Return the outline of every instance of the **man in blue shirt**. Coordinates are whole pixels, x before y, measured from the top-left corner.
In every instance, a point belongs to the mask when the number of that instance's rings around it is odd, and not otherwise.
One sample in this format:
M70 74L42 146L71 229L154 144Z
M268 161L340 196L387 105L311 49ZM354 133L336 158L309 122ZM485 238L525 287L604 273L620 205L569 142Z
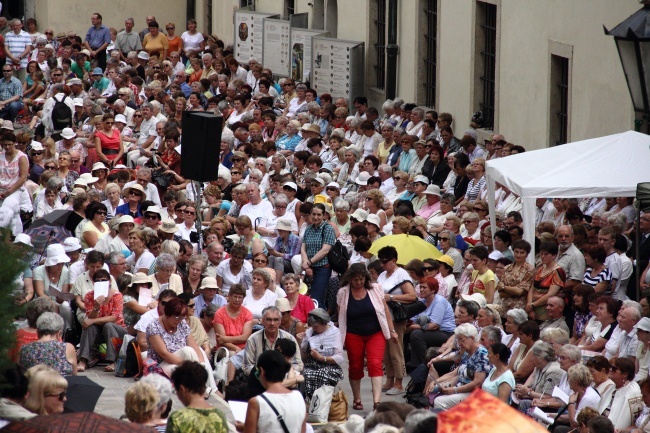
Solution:
M102 16L98 13L94 13L91 17L91 21L92 25L87 32L84 42L84 47L91 51L91 57L96 58L98 62L98 65L103 71L106 67L106 49L111 42L110 33L109 29L102 24Z
M2 66L2 78L0 81L0 118L8 120L14 121L17 116L19 111L23 109L22 94L22 85L19 79L12 76L13 71L11 65L6 64Z

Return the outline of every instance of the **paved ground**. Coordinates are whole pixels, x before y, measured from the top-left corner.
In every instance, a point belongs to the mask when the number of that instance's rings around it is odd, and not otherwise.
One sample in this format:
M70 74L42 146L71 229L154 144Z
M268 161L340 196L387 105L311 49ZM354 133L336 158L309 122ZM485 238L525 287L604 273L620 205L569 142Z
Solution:
M113 373L107 373L103 371L103 365L98 365L91 369L79 374L84 375L99 384L105 388L98 402L95 412L111 417L118 418L124 414L124 396L127 390L134 382L134 378L123 378L115 377ZM349 401L349 414L357 414L365 417L372 410L373 403L371 391L370 380L367 376L362 381L362 399L364 411L356 411L352 409L352 394L347 375L347 367L344 367L345 379L339 384L346 394ZM398 396L387 396L383 393L381 401L391 401L404 402L403 394ZM173 409L183 407L174 394L173 399ZM404 387L408 382L409 378L404 378Z

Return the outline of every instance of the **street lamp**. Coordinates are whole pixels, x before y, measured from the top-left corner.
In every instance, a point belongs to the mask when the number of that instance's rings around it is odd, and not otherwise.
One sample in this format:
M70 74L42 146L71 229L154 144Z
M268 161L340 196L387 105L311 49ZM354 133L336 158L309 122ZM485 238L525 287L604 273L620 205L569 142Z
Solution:
M611 30L604 29L606 34L614 37L635 111L647 115L650 111L650 100L649 96L650 88L650 0L639 0L643 7Z

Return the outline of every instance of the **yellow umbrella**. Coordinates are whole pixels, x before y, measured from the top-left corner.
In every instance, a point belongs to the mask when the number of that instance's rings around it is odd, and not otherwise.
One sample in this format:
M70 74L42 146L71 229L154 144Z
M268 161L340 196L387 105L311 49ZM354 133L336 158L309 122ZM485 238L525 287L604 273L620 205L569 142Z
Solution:
M408 264L411 260L416 259L423 260L429 258L439 258L442 254L435 246L430 243L425 241L420 237L406 234L393 235L385 236L373 242L369 252L376 255L380 249L386 246L391 246L397 249L398 257L397 263L403 265Z

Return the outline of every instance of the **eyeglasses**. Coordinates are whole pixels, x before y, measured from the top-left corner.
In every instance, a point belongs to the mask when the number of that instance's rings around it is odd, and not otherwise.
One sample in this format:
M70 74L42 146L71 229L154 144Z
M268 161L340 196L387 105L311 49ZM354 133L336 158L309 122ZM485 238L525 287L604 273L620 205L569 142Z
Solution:
M434 270L434 268L430 266L426 266L421 269L425 272L430 272Z
M96 214L103 215L107 215L107 211L97 211Z
M130 190L129 195L141 196L142 194L140 192L136 191L131 191Z
M46 397L54 397L58 398L59 401L63 401L66 397L68 392L64 391L58 394L47 394Z
M255 259L254 262L255 263L265 264L269 262L268 261L264 259Z
M179 320L185 319L188 316L172 316L174 319Z
M45 152L41 151L33 151L32 154L36 156L37 155L41 155Z
M474 210L478 212L485 211L487 210L483 208L479 208L475 207Z
M80 162L80 159L71 159L72 164L73 163L77 163Z
M11 68L10 70L7 70L3 69L2 72L5 73L10 73L12 72Z
M53 35L53 32L44 32L44 34L49 35Z
M439 240L442 241L448 241L451 239L447 237L439 237Z
M196 215L196 212L194 211L183 210L182 212L190 215Z
M113 122L107 121L103 122L107 125L112 125L115 123Z
M158 219L158 215L156 214L152 214L154 215L148 214L150 215L145 215L145 219L151 219L153 220Z
M166 30L174 30L174 27L166 27Z
M276 205L276 209L285 209L287 208L286 204L285 206L280 205Z
M55 170L58 168L55 166L47 165L43 167L45 168L43 169L48 170Z
M241 173L242 172L235 171L231 171L231 175L240 175Z
M162 68L160 67L153 67L152 69L156 70L160 70Z

